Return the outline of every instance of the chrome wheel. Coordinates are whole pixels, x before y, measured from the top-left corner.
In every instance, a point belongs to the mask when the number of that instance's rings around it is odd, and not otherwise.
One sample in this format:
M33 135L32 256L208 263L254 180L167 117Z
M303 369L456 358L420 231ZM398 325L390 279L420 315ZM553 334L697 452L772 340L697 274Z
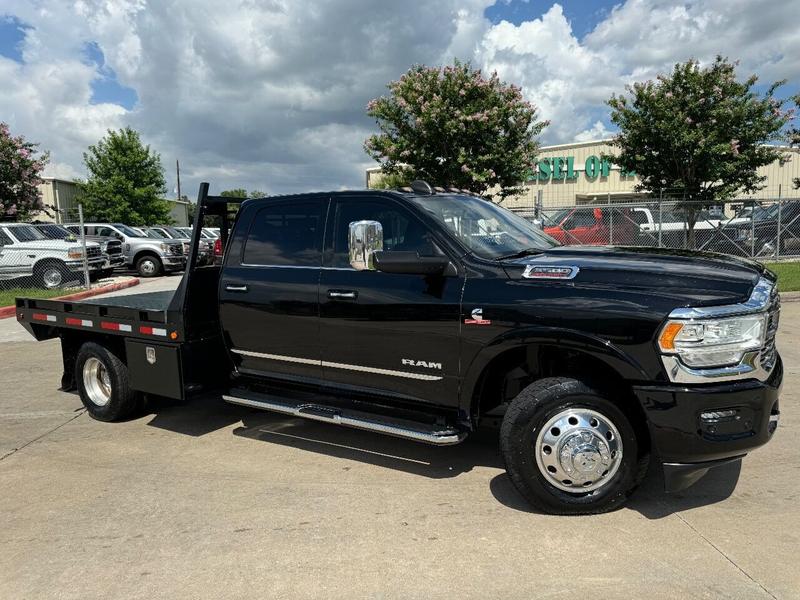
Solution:
M42 274L42 280L45 288L50 289L56 288L61 286L63 282L63 276L61 270L57 267L46 267Z
M154 275L157 271L157 265L153 259L146 259L139 262L139 267L140 271L143 276L150 276Z
M86 394L93 403L99 406L105 406L109 401L111 397L111 383L108 371L103 363L97 358L91 357L86 360L83 369L83 381Z
M537 435L535 446L536 460L539 470L548 482L560 490L575 493L579 493L596 490L607 484L618 470L622 460L622 442L617 428L609 418L598 412L585 408L570 408L560 412L546 422Z

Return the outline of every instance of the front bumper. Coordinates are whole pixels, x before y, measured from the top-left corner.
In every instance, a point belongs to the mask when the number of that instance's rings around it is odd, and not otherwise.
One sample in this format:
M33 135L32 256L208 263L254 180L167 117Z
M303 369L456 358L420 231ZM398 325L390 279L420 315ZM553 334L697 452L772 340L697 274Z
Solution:
M88 260L87 263L89 271L95 271L104 268L106 262L104 257L100 256L101 257L94 257ZM70 271L75 272L80 272L83 268L83 260L71 260L65 262Z
M638 386L633 390L646 414L653 450L660 456L664 470L667 491L676 491L689 486L702 476L709 468L740 458L750 451L768 442L776 430L779 416L779 398L783 377L782 360L778 357L772 372L766 381L748 380L716 384L698 385Z
M170 271L181 270L185 269L186 263L186 256L162 256L162 260L165 271Z

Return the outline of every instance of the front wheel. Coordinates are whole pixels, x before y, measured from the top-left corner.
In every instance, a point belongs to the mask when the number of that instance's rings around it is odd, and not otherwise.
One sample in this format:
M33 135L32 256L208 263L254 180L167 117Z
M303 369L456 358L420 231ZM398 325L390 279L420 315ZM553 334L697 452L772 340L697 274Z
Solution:
M94 342L86 342L79 350L75 365L75 379L82 402L92 417L101 421L113 421L125 418L135 411L138 406L137 394L130 387L129 376L127 366L110 350Z
M140 276L145 277L154 277L161 274L163 267L161 261L154 256L146 255L139 258L136 262L136 267Z
M628 417L613 403L582 382L574 379L553 377L540 380L528 386L511 402L503 421L500 434L501 450L509 476L517 489L536 508L551 514L592 514L606 512L620 507L640 482L646 472L648 457L642 452L634 429Z
M35 270L35 277L37 285L45 289L56 289L62 287L70 278L70 272L64 263L57 261L51 261L37 266Z

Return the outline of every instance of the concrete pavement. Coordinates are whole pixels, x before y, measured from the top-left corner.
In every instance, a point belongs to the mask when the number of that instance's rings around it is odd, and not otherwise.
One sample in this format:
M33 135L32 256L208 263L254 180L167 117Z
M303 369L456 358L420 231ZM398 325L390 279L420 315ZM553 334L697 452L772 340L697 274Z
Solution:
M737 464L720 468L684 493L665 496L655 469L625 509L594 517L551 517L530 512L504 474L495 435L489 430L457 447L438 448L227 405L214 397L183 404L163 401L152 406L150 414L124 423L106 424L89 419L76 395L57 392L61 361L57 342L35 343L10 319L0 325L0 598L357 598L578 598L800 598L800 573L795 564L800 541L800 461L797 446L800 394L800 302L784 304L779 344L786 366L780 429L771 443ZM178 278L162 278L131 289L136 293L176 283Z

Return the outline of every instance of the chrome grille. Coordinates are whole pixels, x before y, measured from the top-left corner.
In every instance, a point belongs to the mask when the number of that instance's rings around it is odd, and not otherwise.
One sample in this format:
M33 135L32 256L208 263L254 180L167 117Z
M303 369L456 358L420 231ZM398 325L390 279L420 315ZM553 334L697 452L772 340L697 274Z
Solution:
M182 244L170 244L169 248L172 255L183 255L184 253Z
M86 250L87 250L87 258L91 258L100 257L101 255L101 250L99 246L88 246Z
M110 255L121 254L122 252L122 246L121 242L117 241L108 241L106 245L106 253Z

